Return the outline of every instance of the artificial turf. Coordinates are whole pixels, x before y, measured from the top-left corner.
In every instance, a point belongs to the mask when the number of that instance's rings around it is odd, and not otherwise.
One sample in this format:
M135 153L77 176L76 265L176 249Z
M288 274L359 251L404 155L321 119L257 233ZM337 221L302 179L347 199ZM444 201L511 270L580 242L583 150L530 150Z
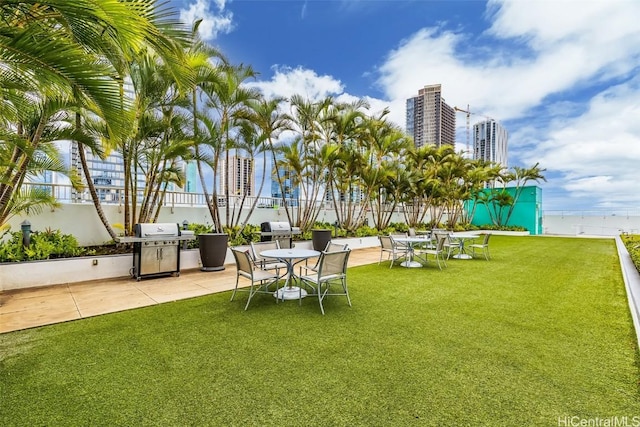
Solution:
M344 297L327 298L323 317L314 298L276 304L273 297L259 294L244 312L245 293L229 303L230 292L0 335L0 424L4 426L63 425L238 425L398 426L403 425L550 425L596 419L640 419L640 359L613 240L565 238L493 236L491 242L492 260L451 260L442 272L435 267L408 269L375 264L349 269L348 278L353 307L348 306Z

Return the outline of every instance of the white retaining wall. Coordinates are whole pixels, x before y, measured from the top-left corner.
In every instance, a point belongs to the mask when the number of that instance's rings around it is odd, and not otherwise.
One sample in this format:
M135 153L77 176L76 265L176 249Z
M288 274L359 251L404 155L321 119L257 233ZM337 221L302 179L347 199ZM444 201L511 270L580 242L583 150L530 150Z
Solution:
M543 215L543 234L562 235L614 236L616 236L624 233L633 234L640 232L640 216L620 215L606 215Z
M0 292L4 291L95 280L101 280L131 276L133 264L133 258L132 254L92 257L85 257L14 263L0 263ZM202 266L198 249L180 250L180 270L198 269ZM362 238L335 239L333 241L347 243L351 249L359 249L378 246L379 242L377 237L364 237ZM312 249L312 241L295 242L296 247ZM236 264L231 251L228 249L224 264Z
M22 222L28 219L32 231L43 231L48 228L72 235L76 238L81 246L100 245L111 240L100 220L92 203L85 204L65 204L60 208L53 211L45 211L38 215L34 215L15 217L8 222L12 231L20 231ZM163 207L158 222L168 222L181 224L186 220L187 222L207 225L212 224L211 217L207 207ZM287 221L286 213L284 208L258 208L253 211L250 223L256 225L268 221ZM103 209L108 220L111 225L120 224L122 227L123 217L122 208L115 205L104 205ZM324 209L320 213L317 221L333 223L336 219L334 211L329 209ZM394 214L393 222L405 222L401 214ZM242 220L246 216L247 208L243 213ZM221 212L224 221L224 207ZM114 227L116 233L122 230ZM374 222L371 217L370 223Z

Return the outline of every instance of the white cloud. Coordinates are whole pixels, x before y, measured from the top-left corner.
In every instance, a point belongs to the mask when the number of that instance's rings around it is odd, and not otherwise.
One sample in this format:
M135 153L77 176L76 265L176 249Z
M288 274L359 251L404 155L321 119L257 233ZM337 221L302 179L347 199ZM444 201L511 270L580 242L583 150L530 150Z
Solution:
M633 183L640 181L637 165L640 158L640 131L638 122L640 89L638 81L629 80L640 65L640 27L636 22L640 14L640 2L623 0L561 1L521 1L495 0L489 2L486 17L491 27L479 38L460 31L451 31L441 27L424 28L401 42L379 67L378 83L390 101L395 119L403 121L404 101L426 84L443 84L443 95L448 105L464 107L469 103L472 112L493 117L502 122L508 122L510 163L530 166L538 162L552 178L543 188L572 191L577 198L585 196L584 203L606 206L632 202L640 205L640 195ZM460 114L457 125L462 126L465 119ZM581 105L575 101L576 96L586 101Z
M571 120L558 120L551 123L546 133L546 139L538 143L535 150L523 156L527 162L539 161L549 169L560 171L562 176L557 184L564 189L573 193L575 197L584 197L606 206L618 206L630 203L640 204L640 195L637 190L640 179L640 135L640 123L637 119L640 115L640 104L636 101L640 96L640 79L635 79L629 82L612 87L600 93L591 100L585 113Z
M537 162L545 169L549 182L540 184L550 196L545 199L545 209L559 209L571 199L586 206L640 205L637 183L640 179L640 120L640 79L630 78L640 66L640 27L635 23L640 15L640 2L623 0L559 1L526 1L490 0L486 16L489 28L479 38L461 30L451 31L444 26L423 28L399 43L378 68L378 83L387 100L368 98L372 114L389 106L391 120L404 128L406 100L427 84L442 83L445 100L452 106L470 107L471 112L492 117L506 124L510 136L509 149L510 165L531 166ZM350 101L355 98L337 77L318 74L313 70L280 66L273 69L274 75L270 80L251 83L269 97L299 94L314 101L332 95L341 101ZM464 140L464 116L458 117L458 140ZM219 11L224 10L224 2L219 2Z
M231 32L234 28L233 23L233 13L225 10L226 4L226 0L216 0L213 2L216 6L216 10L210 10L210 1L204 0L196 0L196 3L190 3L187 9L180 9L180 20L190 25L197 20L202 19L199 29L200 36L205 40L214 40L220 32L224 34Z
M274 75L271 80L252 83L246 85L260 89L265 96L269 98L279 96L288 98L295 94L302 95L313 101L319 100L329 96L334 96L342 93L344 89L342 83L331 76L326 75L320 76L314 71L300 67L294 68L273 66Z

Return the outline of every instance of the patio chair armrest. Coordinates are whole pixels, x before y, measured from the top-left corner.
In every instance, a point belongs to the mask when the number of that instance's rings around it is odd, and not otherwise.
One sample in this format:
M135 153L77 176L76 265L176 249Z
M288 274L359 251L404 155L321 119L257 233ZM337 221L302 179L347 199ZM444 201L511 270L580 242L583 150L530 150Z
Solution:
M305 270L305 275L309 273L310 272L316 273L317 272L317 268L314 264L314 266L304 265L300 265L299 268L299 276L302 277L303 275L303 270Z

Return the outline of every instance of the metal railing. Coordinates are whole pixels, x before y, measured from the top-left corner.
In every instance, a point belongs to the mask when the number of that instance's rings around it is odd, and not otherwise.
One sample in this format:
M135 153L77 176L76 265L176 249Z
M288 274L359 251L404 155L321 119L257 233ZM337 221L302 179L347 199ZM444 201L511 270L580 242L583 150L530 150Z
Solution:
M617 216L622 217L636 217L640 216L640 209L629 209L621 208L617 209L611 208L606 209L575 210L544 210L542 215L549 216L561 216L578 217L613 217Z
M61 203L92 203L91 195L88 189L77 191L67 184L35 183L23 183L24 188L35 187L47 191L57 200ZM162 202L162 206L173 207L202 207L207 206L207 199L204 193L194 193L171 191L167 191ZM121 187L107 186L94 186L102 204L109 205L122 205L124 201L124 191ZM256 201L256 207L262 209L278 209L282 204L282 198L247 196L244 201L244 206L248 208ZM293 199L286 199L287 205L293 207L300 205L306 206L307 202L303 200ZM229 200L230 205L239 206L243 196L230 195ZM322 209L333 209L333 203L316 201L315 204ZM218 206L225 207L226 201L224 196L218 195ZM138 191L137 196L138 200L142 199L143 191Z

